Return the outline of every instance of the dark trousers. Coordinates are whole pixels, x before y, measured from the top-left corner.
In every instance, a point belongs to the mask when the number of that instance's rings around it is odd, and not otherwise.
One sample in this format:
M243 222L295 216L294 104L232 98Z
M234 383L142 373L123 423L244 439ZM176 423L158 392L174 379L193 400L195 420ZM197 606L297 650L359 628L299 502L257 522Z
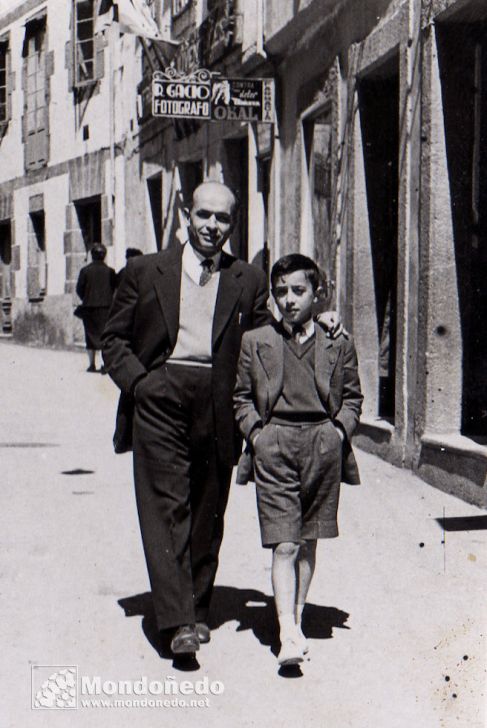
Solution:
M150 372L137 386L134 425L134 474L137 504L142 536L158 626L163 629L197 621L206 621L217 567L219 550L223 534L223 518L228 496L232 468L219 463L215 433L210 368L168 364Z

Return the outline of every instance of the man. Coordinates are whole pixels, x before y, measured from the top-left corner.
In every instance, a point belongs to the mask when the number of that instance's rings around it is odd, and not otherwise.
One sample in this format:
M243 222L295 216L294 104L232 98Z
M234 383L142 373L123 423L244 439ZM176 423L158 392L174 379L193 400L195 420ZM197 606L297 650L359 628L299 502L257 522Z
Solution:
M143 255L143 253L140 249L132 247L127 247L125 254L126 262L132 257ZM126 263L125 266L120 269L117 273L117 287L121 282L125 273Z
M217 182L205 182L195 189L191 209L186 211L189 227L189 242L158 253L130 259L113 304L103 338L103 356L110 375L122 391L117 420L115 447L118 453L130 448L130 435L133 431L134 476L139 517L158 627L165 632L170 630L172 653L191 654L210 639L207 617L223 531L223 521L232 469L241 448L233 423L232 398L242 332L269 322L267 283L264 272L221 251L235 225L236 201L231 189Z

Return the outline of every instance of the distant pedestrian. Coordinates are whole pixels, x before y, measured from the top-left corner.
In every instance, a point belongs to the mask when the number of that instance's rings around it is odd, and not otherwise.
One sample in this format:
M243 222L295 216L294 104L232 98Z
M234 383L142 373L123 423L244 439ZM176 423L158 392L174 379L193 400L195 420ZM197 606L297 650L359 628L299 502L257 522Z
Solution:
M81 269L77 282L76 291L83 304L77 308L78 314L83 322L85 333L86 345L89 361L88 372L96 372L96 352L101 349L100 338L108 318L109 311L117 284L116 272L104 262L107 250L103 244L95 243L91 249L92 262ZM105 373L103 365L99 372Z
M127 262L131 257L136 257L144 254L140 249L130 247L126 249L125 256ZM119 286L122 280L126 270L126 266L125 266L119 270L117 274L117 287Z
M362 399L354 345L350 337L327 338L325 331L313 321L313 307L317 300L320 283L319 269L311 259L299 254L290 254L276 261L271 273L272 294L283 320L243 334L234 399L236 419L241 431L253 451L258 512L263 546L273 548L272 582L280 630L281 650L277 659L281 667L301 663L309 647L301 628L301 618L314 570L317 539L337 537L337 516L340 482L359 483L358 471L350 443L360 415Z

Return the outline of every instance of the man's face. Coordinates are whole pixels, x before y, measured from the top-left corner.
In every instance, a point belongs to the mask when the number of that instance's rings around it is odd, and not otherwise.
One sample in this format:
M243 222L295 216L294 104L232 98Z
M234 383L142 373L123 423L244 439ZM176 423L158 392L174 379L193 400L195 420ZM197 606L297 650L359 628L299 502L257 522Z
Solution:
M316 294L311 284L303 270L299 270L279 277L275 282L272 292L279 310L284 320L290 325L306 323L312 316L312 310L313 304L316 299Z
M190 243L195 250L205 257L211 257L220 251L232 232L234 225L234 217L235 199L232 192L228 188L221 184L209 182L201 185L194 191L192 209L186 212L189 223L189 237Z

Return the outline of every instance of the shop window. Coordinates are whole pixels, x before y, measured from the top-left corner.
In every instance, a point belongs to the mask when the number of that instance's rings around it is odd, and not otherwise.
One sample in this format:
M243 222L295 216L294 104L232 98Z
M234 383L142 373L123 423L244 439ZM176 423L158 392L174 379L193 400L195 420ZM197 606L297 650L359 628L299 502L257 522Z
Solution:
M31 212L29 216L29 230L28 263L27 275L28 289L28 298L32 301L40 301L45 297L47 290L47 269L46 248L45 225L45 214L43 209L35 212Z
M46 15L27 24L26 28L23 51L24 61L24 123L25 145L25 163L28 170L48 164L48 114L46 60L45 40L46 30Z
M361 80L358 88L366 183L367 200L379 340L379 416L393 421L395 409L396 327L397 303L398 215L399 109L399 70L398 53Z
M161 250L162 240L162 175L159 174L147 179L147 183L150 205L151 214L154 231L157 250Z
M462 14L443 25L439 23L436 28L441 77L446 144L450 189L462 338L462 416L461 433L467 436L483 438L487 437L487 379L485 375L487 356L487 340L485 336L485 323L487 316L487 172L487 12L483 4L472 3L462 9Z
M94 197L80 200L74 202L75 208L77 214L79 227L87 253L90 251L94 243L102 242L101 225L101 200L99 195Z

